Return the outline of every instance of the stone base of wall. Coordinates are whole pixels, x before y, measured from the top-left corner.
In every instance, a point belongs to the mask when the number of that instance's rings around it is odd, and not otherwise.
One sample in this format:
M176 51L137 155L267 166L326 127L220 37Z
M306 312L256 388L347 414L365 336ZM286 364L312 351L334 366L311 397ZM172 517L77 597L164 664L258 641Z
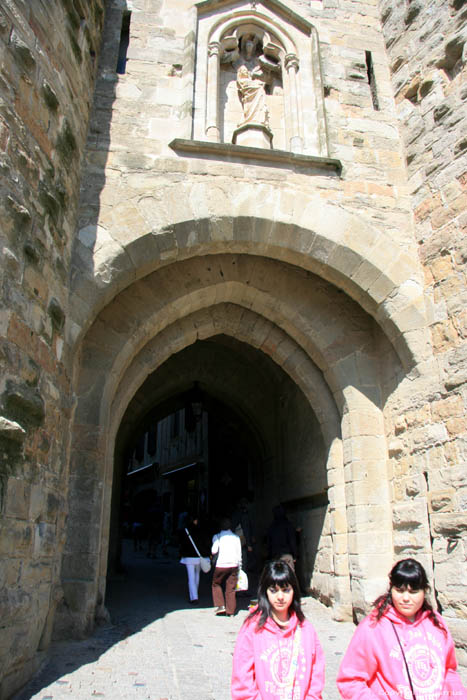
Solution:
M13 670L6 676L2 680L0 684L0 700L8 700L25 685L38 670L46 658L46 651L37 652L34 657L22 665L21 668Z

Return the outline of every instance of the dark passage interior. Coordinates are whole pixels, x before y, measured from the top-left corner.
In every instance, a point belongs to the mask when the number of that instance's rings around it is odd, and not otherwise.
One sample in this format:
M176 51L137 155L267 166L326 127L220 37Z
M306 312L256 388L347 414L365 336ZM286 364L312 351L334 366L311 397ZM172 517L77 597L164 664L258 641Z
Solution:
M235 516L239 508L248 508L256 542L247 567L257 571L267 557L265 536L275 506L282 502L298 533L304 588L312 572L327 505L324 444L317 419L304 395L289 377L263 353L230 337L221 335L205 341L199 341L173 356L146 379L127 408L116 442L109 562L109 575L121 570L122 542L130 540L150 557L169 553L177 557L177 534L187 514L199 515L211 537L218 529L222 515Z

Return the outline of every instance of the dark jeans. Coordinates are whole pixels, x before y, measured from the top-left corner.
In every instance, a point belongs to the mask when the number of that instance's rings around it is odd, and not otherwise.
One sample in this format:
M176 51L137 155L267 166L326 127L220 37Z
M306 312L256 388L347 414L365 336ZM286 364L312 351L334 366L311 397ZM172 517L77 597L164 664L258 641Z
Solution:
M212 591L213 603L215 607L220 607L225 606L227 615L234 615L236 608L236 586L238 578L238 567L226 568L219 568L215 567L212 582ZM225 584L225 600L224 597L223 584Z

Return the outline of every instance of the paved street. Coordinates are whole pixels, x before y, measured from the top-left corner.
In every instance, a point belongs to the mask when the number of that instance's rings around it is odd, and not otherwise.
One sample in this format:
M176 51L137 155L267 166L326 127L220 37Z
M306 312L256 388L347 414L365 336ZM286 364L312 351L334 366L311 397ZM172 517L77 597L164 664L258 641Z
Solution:
M200 603L197 607L188 604L185 568L172 558L148 559L144 552L133 553L131 547L127 547L125 564L128 574L109 583L108 604L113 623L99 628L91 639L54 645L50 659L23 691L14 700L57 700L63 698L89 699L93 698L171 700L230 700L230 681L232 654L237 633L247 613L248 598L239 598L239 611L234 618L214 617L210 594L210 575L201 574ZM335 679L339 662L354 629L353 624L332 622L329 610L310 598L304 598L304 611L316 628L327 657L327 681L324 697L328 700L338 700Z

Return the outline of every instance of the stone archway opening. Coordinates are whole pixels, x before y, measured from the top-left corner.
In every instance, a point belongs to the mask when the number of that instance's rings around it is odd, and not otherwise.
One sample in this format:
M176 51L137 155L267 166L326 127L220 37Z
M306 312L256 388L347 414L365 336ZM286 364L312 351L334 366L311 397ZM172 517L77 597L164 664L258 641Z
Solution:
M241 500L246 499L252 512L256 543L249 564L256 571L267 556L266 534L274 506L282 503L299 533L298 541L300 571L303 587L309 589L317 557L328 506L326 466L328 455L319 422L303 392L287 374L263 352L223 333L197 342L173 355L145 380L128 405L116 437L108 573L118 570L122 538L131 536L129 520L136 514L143 523L153 511L166 512L175 541L181 514L186 511L200 515L214 532L221 516L234 514Z
M116 528L111 517L111 493L115 486L116 462L123 454L125 429L130 436L151 409L189 390L197 381L209 395L235 410L255 431L259 443L274 456L257 510L269 521L272 506L279 500L287 502L297 525L302 525L310 540L309 586L314 595L332 606L337 618L359 613L380 588L392 557L391 495L387 471L388 458L384 412L385 397L395 390L404 372L387 335L373 317L343 291L316 274L287 262L258 254L228 252L171 261L121 289L97 315L80 346L70 484L70 518L62 571L66 621L81 630L91 625L97 610L104 602L109 553ZM322 484L315 485L306 441L310 435L319 437ZM283 376L288 388L264 399L264 389L281 385L275 374ZM324 514L318 527L309 512L321 506ZM275 423L264 408L277 410ZM223 353L230 357L227 361L212 362ZM188 353L202 352L196 363ZM86 525L87 540L82 537L81 526ZM174 365L186 353L185 362Z

